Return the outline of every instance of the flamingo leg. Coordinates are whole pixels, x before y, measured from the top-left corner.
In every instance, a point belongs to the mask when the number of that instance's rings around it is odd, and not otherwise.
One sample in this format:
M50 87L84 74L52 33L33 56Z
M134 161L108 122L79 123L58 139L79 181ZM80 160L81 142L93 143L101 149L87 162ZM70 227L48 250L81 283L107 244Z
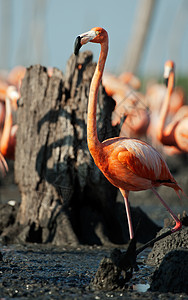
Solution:
M121 194L122 193L124 200L126 211L128 223L130 238L131 239L133 239L134 235L133 227L132 222L130 208L128 197L129 193L130 192L120 189Z
M133 227L132 222L131 216L130 207L128 199L128 197L124 197L124 200L126 209L128 224L129 229L130 239L133 239L134 235Z
M4 176L6 173L7 171L8 173L8 166L6 161L4 157L0 151L0 170L2 170Z
M151 188L154 193L158 198L164 206L176 223L175 227L174 227L170 230L173 232L175 232L181 229L182 225L181 221L180 221L170 208L158 193L153 187Z

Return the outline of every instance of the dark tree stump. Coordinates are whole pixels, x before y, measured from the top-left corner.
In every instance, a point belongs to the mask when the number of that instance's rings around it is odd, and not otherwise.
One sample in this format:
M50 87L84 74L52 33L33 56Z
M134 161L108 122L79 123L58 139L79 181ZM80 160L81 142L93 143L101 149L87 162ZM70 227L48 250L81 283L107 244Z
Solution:
M17 137L15 168L15 179L19 186L21 194L21 204L18 212L15 226L16 230L16 238L12 229L12 240L33 242L52 243L57 245L100 244L122 241L122 232L121 227L114 213L114 209L117 190L106 179L95 165L88 150L86 137L87 117L87 107L90 83L96 64L92 63L92 52L85 52L80 54L77 60L73 54L68 62L65 76L55 68L52 77L48 76L46 68L39 65L32 66L27 69L22 85L17 118L19 127ZM100 85L97 110L97 122L99 138L101 141L109 137L117 136L120 129L111 126L111 115L114 108L114 101L106 95L104 88Z

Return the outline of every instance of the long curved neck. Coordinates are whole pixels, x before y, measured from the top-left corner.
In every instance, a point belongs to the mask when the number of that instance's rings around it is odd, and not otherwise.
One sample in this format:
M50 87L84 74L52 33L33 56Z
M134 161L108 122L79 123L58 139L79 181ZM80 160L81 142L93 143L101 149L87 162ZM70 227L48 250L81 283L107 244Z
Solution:
M2 88L0 88L0 93L1 99L5 99L6 95L6 89Z
M6 112L4 125L3 132L1 138L0 146L0 150L3 155L6 156L9 144L11 128L12 128L12 122L13 124L12 117L11 104L10 99L6 96L5 102L6 104L6 108L5 106Z
M101 148L101 144L98 139L97 130L96 115L97 101L99 86L101 81L104 68L107 55L108 51L108 39L107 37L103 43L101 43L101 50L98 62L92 79L90 88L88 106L87 127L87 137L88 147L90 152L94 159L97 156L98 152L100 146Z
M170 101L171 96L173 91L174 83L174 73L172 70L169 76L168 83L168 85L167 92L162 106L160 114L160 118L157 130L157 135L159 140L162 141L163 137L163 133L165 125L165 123L168 112Z

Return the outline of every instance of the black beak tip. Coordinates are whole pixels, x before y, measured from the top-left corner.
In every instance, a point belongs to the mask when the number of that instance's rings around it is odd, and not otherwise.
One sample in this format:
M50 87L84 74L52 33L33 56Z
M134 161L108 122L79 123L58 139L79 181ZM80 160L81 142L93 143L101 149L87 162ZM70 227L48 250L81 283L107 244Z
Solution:
M74 46L74 54L77 55L78 55L80 49L82 45L81 44L81 38L82 37L78 36L75 41Z
M166 86L167 88L168 86L168 78L164 78L164 82Z

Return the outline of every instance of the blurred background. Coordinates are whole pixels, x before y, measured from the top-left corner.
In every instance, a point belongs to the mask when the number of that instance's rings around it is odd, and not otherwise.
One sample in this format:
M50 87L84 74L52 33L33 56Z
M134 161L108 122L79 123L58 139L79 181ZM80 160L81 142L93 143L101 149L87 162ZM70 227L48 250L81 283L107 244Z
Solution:
M20 0L0 0L0 70L9 70L18 65L28 66L39 63L45 66L57 67L65 72L66 63L73 50L74 41L77 35L97 26L103 27L108 31L110 39L110 50L106 65L106 69L114 74L118 74L122 71L132 71L142 78L147 78L153 76L158 78L162 77L165 60L170 59L174 60L176 64L176 73L178 78L184 78L187 76L188 64L188 57L187 53L188 45L188 1L184 0L136 0L132 1L126 0L113 1L105 0L98 2L83 0L78 1L46 0L34 0L30 1ZM96 61L99 53L98 45L87 45L87 49L92 49Z

